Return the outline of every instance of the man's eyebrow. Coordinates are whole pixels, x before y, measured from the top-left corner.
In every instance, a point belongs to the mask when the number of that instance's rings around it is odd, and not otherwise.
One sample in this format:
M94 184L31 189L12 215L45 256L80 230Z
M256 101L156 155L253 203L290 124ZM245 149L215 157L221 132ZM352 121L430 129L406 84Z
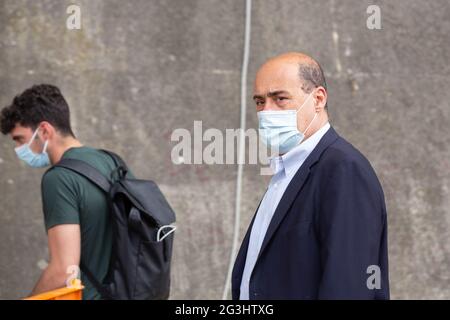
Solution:
M273 91L268 93L267 96L270 97L279 95L284 94L289 94L289 92L284 90L276 90L278 91Z
M289 95L291 94L287 91L283 90L278 90L276 91L268 92L267 97L271 97L280 95L285 94ZM259 99L264 99L264 95L254 95L253 98L254 100Z

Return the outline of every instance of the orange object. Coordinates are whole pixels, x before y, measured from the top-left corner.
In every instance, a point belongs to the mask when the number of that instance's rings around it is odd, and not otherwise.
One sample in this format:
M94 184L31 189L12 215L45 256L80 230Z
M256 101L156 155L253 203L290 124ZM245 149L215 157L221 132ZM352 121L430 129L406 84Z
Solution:
M82 285L80 280L76 279L72 282L72 286L58 289L47 292L26 298L25 300L82 300L82 290L85 288Z

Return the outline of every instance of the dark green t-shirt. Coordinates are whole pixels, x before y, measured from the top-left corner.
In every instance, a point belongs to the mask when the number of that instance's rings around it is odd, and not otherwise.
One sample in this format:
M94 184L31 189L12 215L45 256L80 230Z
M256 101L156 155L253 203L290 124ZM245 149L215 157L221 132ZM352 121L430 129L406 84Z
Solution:
M42 193L45 224L47 230L57 225L66 224L79 224L81 233L81 258L98 280L102 281L106 275L108 270L112 248L112 228L106 196L99 188L82 176L65 168L56 167L44 175L42 182ZM63 154L62 158L78 159L86 162L99 170L108 177L115 166L111 157L104 153L95 149L83 146L69 149ZM82 281L85 288L83 292L83 299L99 299L100 295L87 278L82 275Z

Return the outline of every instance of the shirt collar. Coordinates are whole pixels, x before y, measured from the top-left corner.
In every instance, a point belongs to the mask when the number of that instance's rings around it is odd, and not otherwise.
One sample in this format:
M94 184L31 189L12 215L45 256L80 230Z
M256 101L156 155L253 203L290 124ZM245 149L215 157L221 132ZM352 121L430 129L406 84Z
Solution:
M284 171L284 165L282 159L283 158L279 156L275 156L275 157L270 158L270 167L274 175L278 174L280 172Z
M270 166L275 175L282 171L289 177L295 174L306 159L309 155L314 149L331 126L328 122L326 124L306 140L301 143L297 146L292 149L285 154L281 156L277 156L270 159Z

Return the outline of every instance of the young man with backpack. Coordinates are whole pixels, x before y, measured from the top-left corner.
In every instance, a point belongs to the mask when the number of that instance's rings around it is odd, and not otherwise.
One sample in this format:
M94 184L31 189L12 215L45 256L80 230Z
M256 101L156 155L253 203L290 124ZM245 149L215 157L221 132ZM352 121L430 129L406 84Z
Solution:
M10 135L16 145L17 157L33 168L52 166L43 176L41 186L45 226L47 231L50 260L30 295L38 294L65 286L75 267L81 266L82 274L81 279L84 286L83 299L164 299L168 297L170 281L169 276L174 226L175 216L154 182L134 179L121 159L115 154L85 146L76 138L71 128L69 107L59 89L53 85L44 84L33 86L14 98L12 104L1 111L0 119L1 133Z

